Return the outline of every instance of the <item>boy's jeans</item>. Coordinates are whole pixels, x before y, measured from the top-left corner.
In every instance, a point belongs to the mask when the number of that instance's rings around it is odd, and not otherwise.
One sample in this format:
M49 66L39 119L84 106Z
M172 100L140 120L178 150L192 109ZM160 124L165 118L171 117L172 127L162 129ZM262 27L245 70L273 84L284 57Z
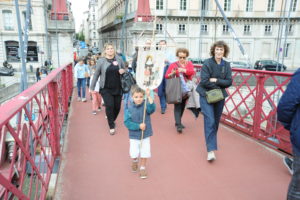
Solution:
M86 78L77 78L77 82L78 96L79 97L85 98L86 94ZM82 89L82 97L81 94L81 87Z
M208 152L212 151L217 150L217 133L219 125L219 123L222 113L225 101L226 100L223 100L213 104L209 104L204 96L200 96L200 100L201 110L204 116L204 129L206 142L207 150Z

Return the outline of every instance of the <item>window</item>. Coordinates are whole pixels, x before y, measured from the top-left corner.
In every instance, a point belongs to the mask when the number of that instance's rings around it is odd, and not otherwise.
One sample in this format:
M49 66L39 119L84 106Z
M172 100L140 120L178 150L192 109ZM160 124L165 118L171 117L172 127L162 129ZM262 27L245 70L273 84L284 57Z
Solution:
M96 42L94 42L94 47L96 47Z
M253 10L253 0L247 0L246 5L246 12L252 12Z
M231 9L231 0L224 0L224 11L230 11Z
M96 39L96 34L97 33L93 32L93 39Z
M14 26L13 23L12 11L8 10L3 10L2 12L4 23L4 29L7 30L11 30L15 29L12 27Z
M244 34L247 35L251 34L251 30L250 25L244 25Z
M267 11L269 12L273 12L274 10L275 0L268 0L268 4Z
M159 10L163 10L163 0L156 0L156 9Z
M296 11L297 1L298 0L293 0L292 5L292 11L295 12Z
M270 25L266 25L265 28L265 35L271 35L272 33L272 26Z
M202 0L201 6L201 10L208 10L208 0Z
M96 25L94 21L93 26L94 31L96 29Z
M18 51L19 45L17 41L7 41L5 42L6 52L6 60L9 62L19 62L20 60L20 58L18 56Z
M201 32L203 33L207 33L208 31L208 25L206 24L202 24L201 27Z
M184 32L185 34L185 24L179 24L179 33L183 34Z
M228 34L229 33L229 29L228 25L223 25L223 34Z
M290 43L286 43L285 47L284 56L285 57L289 57L289 53L291 44Z
M31 15L29 17L28 30L32 30L32 26ZM21 12L23 13L24 21L25 22L26 22L26 11ZM24 22L24 27L25 25L25 24Z
M95 7L93 7L93 12L95 12Z
M156 29L160 34L162 31L162 24L156 24Z
M27 62L37 62L38 60L38 51L37 42L31 41L28 42L27 55Z
M186 3L187 0L180 0L180 10L186 10L187 5L187 1Z

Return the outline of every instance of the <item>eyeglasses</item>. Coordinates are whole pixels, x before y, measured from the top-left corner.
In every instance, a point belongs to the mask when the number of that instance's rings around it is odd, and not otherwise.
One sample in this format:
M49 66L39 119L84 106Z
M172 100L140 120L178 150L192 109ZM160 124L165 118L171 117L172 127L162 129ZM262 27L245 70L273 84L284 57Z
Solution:
M186 59L186 57L177 57L180 59Z

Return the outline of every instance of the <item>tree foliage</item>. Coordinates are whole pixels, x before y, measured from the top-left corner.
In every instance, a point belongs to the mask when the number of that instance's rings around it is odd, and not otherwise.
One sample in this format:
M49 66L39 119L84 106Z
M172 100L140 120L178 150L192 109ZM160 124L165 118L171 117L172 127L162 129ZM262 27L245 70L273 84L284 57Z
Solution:
M85 41L85 36L83 32L83 31L79 33L76 33L76 39L80 41Z

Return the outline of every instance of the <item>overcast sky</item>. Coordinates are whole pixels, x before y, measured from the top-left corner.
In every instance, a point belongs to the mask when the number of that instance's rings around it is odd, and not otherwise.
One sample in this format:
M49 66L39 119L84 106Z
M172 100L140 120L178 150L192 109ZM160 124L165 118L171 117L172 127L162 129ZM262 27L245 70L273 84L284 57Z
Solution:
M72 9L75 20L76 32L80 31L79 30L80 24L82 23L83 17L83 12L88 10L88 4L89 0L67 0L72 3Z

